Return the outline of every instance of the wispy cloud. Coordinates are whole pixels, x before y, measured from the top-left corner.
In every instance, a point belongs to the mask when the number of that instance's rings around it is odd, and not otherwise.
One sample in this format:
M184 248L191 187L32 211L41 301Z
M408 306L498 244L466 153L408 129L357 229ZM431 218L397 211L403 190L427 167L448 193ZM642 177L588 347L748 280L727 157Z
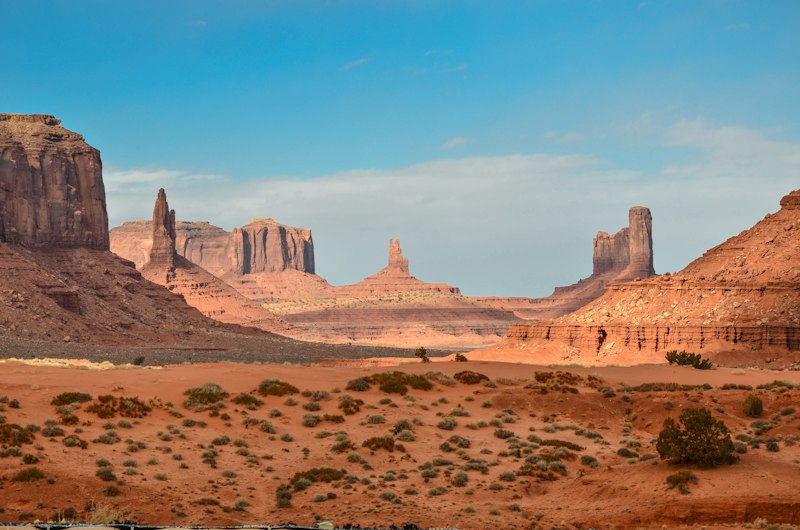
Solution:
M448 140L441 144L440 148L447 150L452 149L471 143L471 139L462 136L458 136Z
M353 282L383 267L388 237L400 236L414 275L429 281L445 281L461 287L468 294L547 295L555 285L569 284L591 272L591 238L597 230L615 231L626 224L628 207L646 205L653 211L656 267L661 272L678 270L701 253L777 209L780 196L798 187L797 176L800 172L800 144L771 139L764 132L740 126L714 126L701 119L675 121L661 131L661 146L674 161L650 173L614 165L601 158L582 154L530 154L438 160L392 169L357 169L305 179L277 176L245 181L158 167L124 169L107 167L105 177L112 227L126 220L149 218L158 187L166 187L171 205L182 220L206 220L229 229L257 217L271 217L288 224L313 229L318 272L335 283Z
M369 62L370 58L365 57L361 57L351 62L344 64L340 66L339 71L343 72L351 70L359 67Z

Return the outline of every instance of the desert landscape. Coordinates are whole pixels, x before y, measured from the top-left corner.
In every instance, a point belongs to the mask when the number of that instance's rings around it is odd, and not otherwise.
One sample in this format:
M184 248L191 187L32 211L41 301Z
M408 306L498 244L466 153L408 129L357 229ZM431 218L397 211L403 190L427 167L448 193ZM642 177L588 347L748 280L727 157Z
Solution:
M795 5L703 2L680 8L650 2L584 7L581 15L566 5L484 5L246 2L233 1L228 9L202 3L83 6L14 6L0 41L24 49L10 60L9 97L0 114L0 527L179 528L482 529L800 528L800 171L795 68L800 10ZM744 83L730 79L730 63L752 76Z

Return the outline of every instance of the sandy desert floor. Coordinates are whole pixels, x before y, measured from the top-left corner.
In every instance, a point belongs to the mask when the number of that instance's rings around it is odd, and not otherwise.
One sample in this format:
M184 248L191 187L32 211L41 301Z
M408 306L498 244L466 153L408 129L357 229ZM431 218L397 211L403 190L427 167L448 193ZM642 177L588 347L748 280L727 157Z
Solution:
M223 525L289 522L308 524L318 520L381 526L410 523L463 528L659 528L685 525L737 527L800 523L800 386L800 373L720 368L708 371L666 366L561 368L481 361L401 364L394 366L240 364L230 363L93 369L0 361L0 521L12 523L63 519L98 522L125 519L147 524ZM667 486L665 477L688 468L666 464L656 456L655 440L666 416L676 417L684 407L707 407L730 428L741 452L739 463L711 469L692 469L698 480L685 495ZM422 378L406 377L406 394L400 394L403 380L384 390L371 376L395 370ZM299 392L280 396L259 394L259 385L268 378L287 383ZM750 393L762 398L765 412L758 418L745 417L741 404ZM56 406L52 400L66 392L87 393L88 401ZM474 385L455 381L452 376L468 369L489 378ZM188 389L217 384L196 395L194 404L186 402ZM292 389L279 383L262 389Z

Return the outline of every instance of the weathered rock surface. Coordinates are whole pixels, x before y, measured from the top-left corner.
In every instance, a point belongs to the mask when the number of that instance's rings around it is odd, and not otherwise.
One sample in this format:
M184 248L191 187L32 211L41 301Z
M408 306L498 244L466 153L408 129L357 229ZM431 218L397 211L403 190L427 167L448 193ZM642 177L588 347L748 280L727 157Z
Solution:
M246 298L220 279L176 253L176 232L175 211L169 209L165 191L162 187L158 193L154 208L152 227L152 244L149 262L142 268L142 275L149 280L164 286L172 292L179 294L192 306L206 316L222 322L254 327L268 331L286 331L289 327L281 320L262 307Z
M220 277L226 274L242 275L263 272L278 272L286 270L295 270L315 274L313 242L310 230L285 226L271 219L256 219L242 227L233 229L230 233L207 222L176 222L176 249L178 254ZM111 250L121 256L134 262L140 270L149 260L149 249L152 244L151 223L142 221L131 221L111 230Z
M548 297L535 299L512 297L476 297L475 300L490 307L512 311L521 318L528 320L542 320L556 318L574 311L596 299L602 295L609 284L651 277L655 274L653 266L652 217L649 208L638 206L629 209L629 226L623 228L613 235L599 231L593 241L593 270L591 275L569 286L555 288L553 294Z
M783 197L781 210L774 214L769 214L752 228L711 249L677 274L608 286L607 293L578 312L550 321L510 326L506 347L524 348L548 361L569 359L569 362L612 363L663 362L664 351L683 349L713 356L738 359L745 363L775 357L792 360L800 354L800 190Z
M100 153L86 143L83 137L60 126L60 120L48 115L0 114L0 241L43 247L81 247L102 250L109 249L109 239Z

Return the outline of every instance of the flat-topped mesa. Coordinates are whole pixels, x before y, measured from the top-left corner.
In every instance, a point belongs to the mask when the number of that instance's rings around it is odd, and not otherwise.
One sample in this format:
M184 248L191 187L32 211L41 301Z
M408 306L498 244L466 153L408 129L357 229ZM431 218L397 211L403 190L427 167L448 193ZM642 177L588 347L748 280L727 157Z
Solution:
M158 193L153 212L152 229L152 247L150 253L149 266L161 268L168 270L174 270L175 264L175 246L176 242L175 211L169 209L165 191L162 187Z
M390 243L387 268L395 270L409 275L409 267L408 258L405 258L402 254L399 237L398 238L390 239Z
M310 230L285 226L271 219L255 219L241 228L234 228L230 236L230 241L227 251L230 271L240 275L263 272L277 272L289 269L294 269L313 274L315 269L313 243Z
M82 136L60 126L61 121L52 116L39 114L28 115L0 113L0 241L23 244L32 247L81 247L108 251L109 238L104 186L102 179L102 164L99 151L87 144Z

